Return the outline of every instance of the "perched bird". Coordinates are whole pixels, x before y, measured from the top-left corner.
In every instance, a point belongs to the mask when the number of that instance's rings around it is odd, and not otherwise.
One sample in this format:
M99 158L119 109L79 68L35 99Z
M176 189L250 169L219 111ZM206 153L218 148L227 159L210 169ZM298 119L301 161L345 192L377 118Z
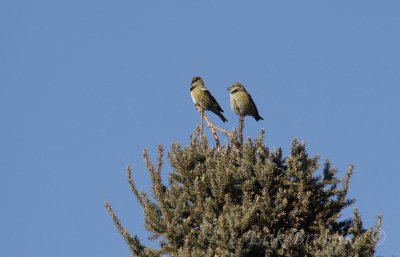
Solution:
M223 110L222 109L219 105L216 100L207 89L204 84L203 80L199 77L193 77L192 80L190 87L190 93L194 104L199 106L204 110L208 110L214 113L220 117L223 122L225 122L228 120L222 115Z
M263 119L259 114L256 106L250 94L249 94L241 83L235 82L228 89L230 92L230 103L232 111L233 111L238 115L242 117L247 116L253 116L256 121L263 120Z

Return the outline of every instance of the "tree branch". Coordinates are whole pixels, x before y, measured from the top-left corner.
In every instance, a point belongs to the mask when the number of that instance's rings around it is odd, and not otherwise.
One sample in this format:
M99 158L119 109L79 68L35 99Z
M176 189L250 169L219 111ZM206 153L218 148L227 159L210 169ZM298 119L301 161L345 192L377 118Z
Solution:
M243 137L244 121L244 116L240 115L239 118L239 124L238 131L239 143L242 144L243 144Z
M126 169L126 171L130 188L137 200L142 207L144 206L143 201L143 200L136 187L133 180L132 175L131 167L128 165Z

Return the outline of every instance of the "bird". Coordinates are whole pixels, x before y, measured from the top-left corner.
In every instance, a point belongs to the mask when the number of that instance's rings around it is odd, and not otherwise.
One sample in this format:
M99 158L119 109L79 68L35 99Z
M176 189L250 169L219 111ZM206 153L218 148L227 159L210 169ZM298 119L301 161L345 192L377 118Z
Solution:
M248 116L253 116L256 121L263 120L263 119L259 114L256 106L251 96L246 90L244 86L240 83L238 82L234 82L228 89L229 92L230 90L230 105L233 112L234 112L241 117Z
M227 122L228 121L221 112L224 112L216 100L211 94L205 86L202 78L197 76L196 76L192 78L192 79L190 87L190 91L191 97L195 105L200 107L204 110L208 110L214 113L220 117L223 122Z

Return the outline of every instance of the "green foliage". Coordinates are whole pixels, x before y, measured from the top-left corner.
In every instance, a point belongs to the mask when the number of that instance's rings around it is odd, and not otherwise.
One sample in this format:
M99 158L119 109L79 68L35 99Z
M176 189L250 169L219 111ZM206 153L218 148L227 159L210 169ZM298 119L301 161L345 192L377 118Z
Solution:
M132 237L122 226L107 202L106 206L116 226L130 248L132 256L160 256L166 254L172 256L336 256L372 256L379 234L380 216L374 228L364 229L358 211L354 210L353 218L341 220L341 211L355 201L346 198L349 182L353 167L350 166L344 178L339 180L336 176L337 171L327 160L323 165L322 172L317 172L319 165L319 157L309 157L303 144L294 139L291 146L290 155L284 158L281 149L272 151L263 144L264 131L255 139L242 140L241 135L232 134L227 144L222 147L210 147L205 136L197 129L187 147L173 144L167 158L172 169L168 179L168 186L163 184L160 175L164 150L159 145L156 165L152 164L145 150L144 159L151 178L153 199L142 191L136 190L129 167L128 178L131 189L145 212L145 228L152 233L150 238L159 242L159 250L143 246L137 237Z

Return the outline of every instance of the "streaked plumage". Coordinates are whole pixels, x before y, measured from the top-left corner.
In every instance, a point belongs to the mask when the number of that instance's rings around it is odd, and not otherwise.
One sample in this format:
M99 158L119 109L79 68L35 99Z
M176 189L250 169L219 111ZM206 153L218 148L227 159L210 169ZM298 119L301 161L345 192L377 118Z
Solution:
M250 94L249 94L241 83L235 82L228 89L230 92L230 103L232 111L233 111L238 115L243 117L249 115L247 116L252 116L254 117L256 121L263 120L263 119L259 114L256 106Z
M193 77L192 80L190 87L190 93L193 101L195 105L199 105L202 109L211 111L212 112L219 116L224 123L228 120L222 114L223 110L222 109L219 105L216 100L207 89L204 84L202 78L198 77Z

